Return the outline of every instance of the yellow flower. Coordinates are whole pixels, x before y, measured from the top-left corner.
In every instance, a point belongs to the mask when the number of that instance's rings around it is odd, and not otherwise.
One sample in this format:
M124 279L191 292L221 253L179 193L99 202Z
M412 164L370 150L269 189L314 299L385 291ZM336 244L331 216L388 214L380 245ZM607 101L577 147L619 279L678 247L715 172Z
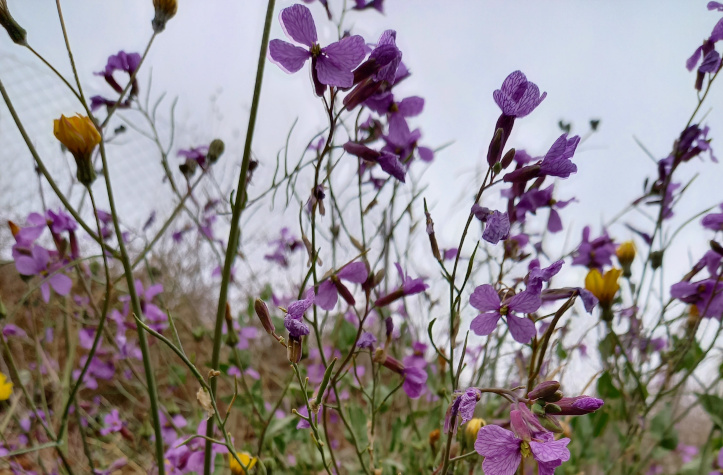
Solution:
M599 302L602 306L609 306L612 302L619 288L618 279L622 273L622 269L613 268L601 275L600 271L596 269L592 269L587 275L585 279L585 288L598 298Z
M54 136L71 152L75 159L77 167L77 177L80 182L86 186L90 185L95 178L95 172L92 166L91 159L92 153L101 140L101 135L92 121L86 116L77 115L73 117L66 117L62 114L60 119L54 120Z
M245 465L248 470L252 469L257 462L257 458L253 457L249 454L245 452L237 452L236 454L241 462ZM229 455L229 466L231 471L233 475L246 475L247 472L245 471L243 465L242 467L230 453Z
M11 396L13 389L13 382L8 382L6 376L2 373L0 373L0 401L7 400Z
M476 439L479 431L481 427L485 426L486 424L485 420L481 418L472 418L467 424L465 430L465 435L472 444Z
M629 265L634 260L636 253L636 249L635 245L633 241L628 241L621 243L616 252L616 255L621 265Z

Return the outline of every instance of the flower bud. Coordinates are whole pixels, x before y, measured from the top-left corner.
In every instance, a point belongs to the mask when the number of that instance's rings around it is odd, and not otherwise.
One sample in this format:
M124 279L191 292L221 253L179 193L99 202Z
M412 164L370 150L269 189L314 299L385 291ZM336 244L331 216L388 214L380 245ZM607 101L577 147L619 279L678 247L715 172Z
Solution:
M376 300L374 304L377 307L383 307L388 305L392 303L400 298L404 296L404 290L400 288Z
M356 303L356 302L350 290L340 281L338 277L334 275L331 278L331 280L338 292L346 302L348 304L353 307Z
M545 381L545 382L538 384L533 390L528 393L527 397L530 399L545 399L549 396L553 395L560 387L560 383L556 381Z
M712 239L709 243L712 250L719 255L723 256L723 246L716 241Z
M439 440L441 437L441 433L440 429L435 429L429 433L429 443L433 450L435 449L436 444Z
M569 397L563 398L556 403L556 404L560 409L559 415L582 415L589 414L596 411L604 405L604 401L600 399L584 395L570 398Z
M207 158L211 164L216 163L220 157L224 152L225 147L224 142L220 139L214 139L209 145L208 151L206 155Z
M19 45L27 45L26 38L26 32L16 21L11 15L7 6L6 0L0 0L0 24L8 33L13 42Z
M237 452L236 454L240 461L242 462L243 466L239 464L233 456L233 455L229 453L229 469L233 475L246 475L255 465L258 459L245 452Z
M502 128L497 128L488 148L488 152L487 159L489 166L492 167L500 161L501 154L503 146L503 142L505 141L505 134Z
M402 375L404 375L405 368L404 364L392 357L384 354L385 357L382 365L396 373ZM376 362L376 357L379 352L382 348L378 348L375 353L375 360ZM384 353L383 349L381 353Z
M169 20L177 13L177 0L153 0L153 4L155 9L155 16L152 22L152 26L155 33L159 33L164 30L167 22Z
M553 395L549 396L548 396L544 399L549 403L554 403L558 401L563 398L563 394L562 392L558 390Z
M300 339L293 338L289 338L287 345L287 359L292 363L299 363L302 357L302 344Z
M269 311L267 306L263 300L257 298L254 303L254 310L264 329L268 334L273 335L275 332L275 328L271 319Z
M95 148L101 142L101 135L92 120L86 116L77 115L73 117L66 117L61 114L61 118L54 121L54 135L71 153L74 157L77 167L77 178L79 182L86 186L90 186L96 177L96 173L93 167L92 160L92 154Z
M486 421L481 418L472 418L467 424L465 428L465 436L468 443L473 444L477 437L480 428L486 425Z
M554 433L562 433L563 430L560 424L554 416L544 417L538 417L538 419L541 425L546 429Z
M501 160L501 167L504 169L508 167L512 162L515 156L516 152L514 148L510 148L504 155Z
M662 250L657 250L659 251L654 251L650 253L650 256L651 266L653 269L657 269L662 265L663 259L664 254Z
M616 255L620 264L623 269L623 274L626 278L631 276L631 265L635 257L636 253L635 245L633 241L626 241L619 246L616 252Z
M545 413L550 414L558 414L563 410L557 404L551 403L547 403L545 406Z
M543 400L542 403L538 402L532 405L531 409L534 414L538 416L545 415L544 402Z

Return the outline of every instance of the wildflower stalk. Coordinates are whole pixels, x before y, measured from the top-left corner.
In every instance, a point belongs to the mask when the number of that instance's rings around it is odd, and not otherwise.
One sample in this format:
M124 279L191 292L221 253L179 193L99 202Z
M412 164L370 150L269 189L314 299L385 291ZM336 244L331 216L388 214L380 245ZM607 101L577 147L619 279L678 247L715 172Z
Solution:
M251 108L246 135L243 155L232 213L231 224L222 274L214 333L211 367L214 371L218 369L222 342L222 331L228 294L231 271L236 254L240 233L240 217L246 202L246 189L252 142L259 104L264 69L273 13L276 0L269 0L264 25L259 54ZM211 475L212 450L211 443L207 441L205 445L204 464L204 475ZM211 379L211 399L214 400L216 396L216 379ZM213 432L213 420L208 420L206 436L212 437Z
M77 96L85 110L88 117L92 116L91 110L89 108L85 99L82 87L77 70L69 40L63 16L60 0L56 0L56 6L64 40L69 59L78 90L77 91ZM75 92L72 88L71 91Z
M110 294L112 289L108 263L105 248L101 243L101 253L104 265L106 284L103 309L99 313L97 307L95 308L96 312L99 316L99 321L95 336L91 347L87 356L86 362L70 392L61 417L60 426L58 430L57 440L61 442L65 431L67 427L70 406L74 403L76 395L92 362L102 337L104 327L110 304ZM97 216L97 209L94 195L92 191L91 187L87 187L99 235L102 235L100 221Z
M296 363L292 363L293 370L299 383L304 400L308 413L308 419L298 413L297 415L307 420L312 430L315 444L320 454L324 468L329 475L331 475L326 459L325 454L316 422L314 420L314 411L312 410L306 389L306 386L302 380L298 366Z

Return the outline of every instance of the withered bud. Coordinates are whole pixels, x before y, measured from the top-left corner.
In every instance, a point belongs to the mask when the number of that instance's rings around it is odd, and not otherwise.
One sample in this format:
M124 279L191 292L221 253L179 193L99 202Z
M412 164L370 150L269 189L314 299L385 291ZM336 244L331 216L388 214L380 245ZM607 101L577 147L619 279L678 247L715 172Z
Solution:
M442 259L441 255L436 238L434 227L434 223L429 212L427 208L426 199L425 198L424 202L426 222L426 231L428 235L433 254L436 260L441 261Z
M557 404L552 403L548 403L545 407L545 412L548 414L558 414L563 411L562 410Z
M289 338L287 345L287 359L292 363L299 363L302 357L302 344L300 339Z
M711 240L710 242L710 246L713 251L722 256L723 256L723 246L716 241L715 240Z
M167 22L169 20L177 13L177 0L153 0L153 4L155 9L155 16L152 22L152 26L155 33L159 33L164 30Z
M13 42L19 45L27 46L26 37L26 30L21 27L11 15L8 8L6 0L0 0L0 24L8 33Z
M257 298L254 303L254 310L264 329L268 334L273 335L275 332L275 328L271 319L269 311L267 306L263 300Z
M207 154L207 158L212 164L217 162L220 157L224 152L225 146L224 142L220 139L214 139L209 145Z

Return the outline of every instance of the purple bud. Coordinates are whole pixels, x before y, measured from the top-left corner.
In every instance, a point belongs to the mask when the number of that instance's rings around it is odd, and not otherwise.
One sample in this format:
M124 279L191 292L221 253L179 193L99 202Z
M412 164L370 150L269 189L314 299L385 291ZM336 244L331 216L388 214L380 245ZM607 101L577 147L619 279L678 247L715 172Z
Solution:
M560 383L556 381L545 381L545 382L538 384L533 390L528 393L527 397L530 399L537 399L539 398L544 399L548 396L553 395L560 387Z
M589 414L596 411L604 405L604 401L600 399L584 395L570 398L562 398L556 403L561 409L560 415L582 415Z

